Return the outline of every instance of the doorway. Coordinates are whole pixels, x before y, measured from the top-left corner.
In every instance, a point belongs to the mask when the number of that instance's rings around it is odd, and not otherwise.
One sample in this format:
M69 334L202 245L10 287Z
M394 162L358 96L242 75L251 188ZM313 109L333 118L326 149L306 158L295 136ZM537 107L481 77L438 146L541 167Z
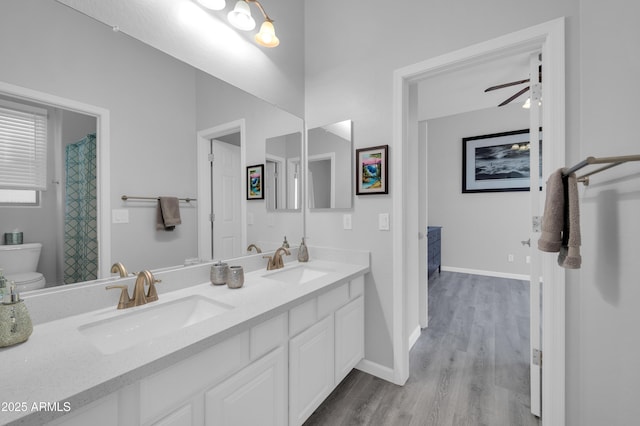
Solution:
M418 304L412 304L410 295L418 293L418 280L412 279L419 274L420 263L417 237L422 230L416 213L421 207L413 194L418 194L418 180L409 174L411 170L418 170L418 156L416 108L416 82L434 75L507 55L540 49L545 60L545 84L541 90L545 103L542 120L548 147L543 154L543 162L549 171L564 166L564 18L555 20L397 70L394 74L394 138L396 142L393 166L394 216L394 268L396 278L393 285L394 303L394 381L402 385L408 378L410 338L414 324L407 321L412 312L419 311ZM564 417L564 273L557 268L550 257L542 257L542 272L547 290L543 295L543 346L545 353L542 388L543 424L563 424Z
M63 192L59 189L64 183L61 172L63 168L64 156L62 156L64 131L61 124L63 119L74 123L71 128L84 130L79 133L94 132L96 141L95 154L97 158L95 170L95 210L97 214L96 223L91 226L92 241L97 239L97 267L95 273L96 278L110 277L111 255L111 222L110 181L109 177L110 163L110 112L105 109L47 93L3 82L0 82L0 94L19 101L38 105L51 110L53 142L48 148L57 155L51 159L49 166L58 173L52 173L48 183L51 202L60 213L56 215L49 215L46 220L38 220L40 224L50 224L51 217L59 216L57 222L60 226L53 227L58 235L51 234L51 246L46 249L50 255L41 254L40 267L49 268L50 272L47 277L48 285L64 284L62 269L64 261L64 230L63 221L64 203ZM41 235L51 233L50 229L44 230L31 229L32 233ZM22 220L32 216L36 209L32 209L31 214L21 215ZM19 213L18 209L13 213Z
M197 139L198 233L198 257L203 260L220 259L238 257L247 243L246 224L246 202L241 196L246 185L246 177L242 171L246 156L246 133L245 120L241 119L197 132ZM216 190L212 173L216 173L215 181L221 184Z

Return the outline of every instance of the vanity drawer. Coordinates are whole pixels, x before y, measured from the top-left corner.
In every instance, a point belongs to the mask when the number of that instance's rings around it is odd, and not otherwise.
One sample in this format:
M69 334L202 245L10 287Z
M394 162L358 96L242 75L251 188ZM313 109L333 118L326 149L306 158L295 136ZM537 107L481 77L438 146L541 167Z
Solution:
M306 302L293 308L289 312L289 336L293 336L304 330L314 324L317 320L317 299L314 298Z
M285 313L253 327L250 331L250 357L251 361L255 360L275 348L283 344L287 338L287 314Z
M245 331L218 344L140 381L140 422L144 423L176 410L196 392L209 388L243 367L249 364L249 331Z
M349 283L344 283L344 284L323 294L318 297L318 319L321 319L330 314L340 307L347 303L349 300Z

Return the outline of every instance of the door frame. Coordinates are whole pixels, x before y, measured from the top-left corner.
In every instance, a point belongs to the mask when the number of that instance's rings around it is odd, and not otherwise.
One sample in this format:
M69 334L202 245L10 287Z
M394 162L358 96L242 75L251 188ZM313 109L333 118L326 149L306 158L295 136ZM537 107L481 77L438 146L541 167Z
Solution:
M212 247L211 224L209 217L211 202L211 192L210 163L208 159L211 139L216 139L234 133L240 133L240 138L241 188L246 188L246 173L241 172L246 162L246 126L245 119L239 119L206 129L197 132L196 142L197 146L197 157L196 161L197 169L197 213L198 257L206 261L212 259L211 247ZM241 239L241 247L246 247L247 238L246 215L247 217L246 201L242 196L240 201Z
M542 121L549 148L542 154L546 174L565 165L565 18L550 21L395 70L393 77L393 130L394 152L392 165L393 223L393 306L392 329L393 333L394 383L403 385L409 377L409 360L410 338L414 324L407 324L407 312L411 302L407 296L409 284L418 286L417 280L407 279L418 274L419 250L413 250L420 231L417 216L411 212L411 201L419 191L417 179L410 179L408 173L416 159L409 155L412 145L416 143L417 130L415 91L415 83L430 76L496 57L539 49L542 53L545 66L545 81L542 95L544 102ZM558 268L552 256L541 256L542 272L546 285L543 294L543 336L544 364L542 389L543 425L563 425L565 418L565 271Z

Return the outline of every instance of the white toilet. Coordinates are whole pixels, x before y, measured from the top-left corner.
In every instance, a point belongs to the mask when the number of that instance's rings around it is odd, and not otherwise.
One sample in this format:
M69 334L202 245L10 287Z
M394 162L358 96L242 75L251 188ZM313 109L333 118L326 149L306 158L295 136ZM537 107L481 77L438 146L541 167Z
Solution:
M15 281L18 293L44 288L46 283L44 276L40 273L36 271L42 246L42 243L27 243L29 244L7 245L0 245L0 266L3 270L5 278L9 281Z

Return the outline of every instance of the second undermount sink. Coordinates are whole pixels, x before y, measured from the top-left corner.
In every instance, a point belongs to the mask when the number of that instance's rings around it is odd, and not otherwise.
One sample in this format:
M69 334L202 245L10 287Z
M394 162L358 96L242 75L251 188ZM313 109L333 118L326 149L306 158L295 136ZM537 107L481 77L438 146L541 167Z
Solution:
M304 265L300 264L292 267L274 271L270 271L262 276L266 278L290 284L302 284L307 282L324 276L330 273L330 270L324 269L309 265Z
M156 303L136 308L117 316L82 325L78 329L92 344L104 354L112 354L140 343L150 341L155 338L180 330L228 311L234 307L201 296L191 296L164 303Z

